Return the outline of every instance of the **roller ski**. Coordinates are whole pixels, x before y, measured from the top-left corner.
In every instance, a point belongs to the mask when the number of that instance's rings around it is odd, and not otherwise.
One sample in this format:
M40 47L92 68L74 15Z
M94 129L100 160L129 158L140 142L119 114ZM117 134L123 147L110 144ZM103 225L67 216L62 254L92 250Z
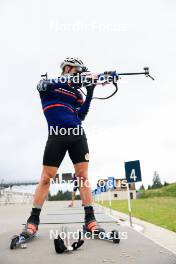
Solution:
M93 239L96 238L98 239L112 241L112 242L117 244L120 243L119 233L117 230L113 230L109 232L106 232L105 229L101 228L97 223L94 214L93 207L91 206L86 208L85 209L85 225L83 225L83 232L84 236L88 238L89 237Z
M22 248L27 248L27 247L26 243L33 239L35 236L36 238L36 232L32 233L31 233L28 231L30 227L29 223L28 225L25 226L25 228L20 235L16 235L12 238L10 246L10 249L13 249L21 247Z
M32 215L28 218L27 223L24 228L21 234L13 236L10 245L10 249L13 249L21 247L22 248L27 248L27 247L26 243L32 240L36 235L38 228L39 222L40 222L39 218L40 212L42 210L34 208L33 207L31 214Z

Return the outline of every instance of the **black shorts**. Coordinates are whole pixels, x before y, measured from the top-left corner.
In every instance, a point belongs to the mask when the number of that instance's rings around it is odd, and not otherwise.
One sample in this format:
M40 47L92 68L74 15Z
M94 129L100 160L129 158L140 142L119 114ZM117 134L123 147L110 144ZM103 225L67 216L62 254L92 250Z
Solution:
M84 130L82 135L75 135L72 133L69 135L49 135L48 138L45 149L43 159L43 165L50 166L59 167L67 151L73 163L74 164L82 162L89 162L89 152L87 140Z

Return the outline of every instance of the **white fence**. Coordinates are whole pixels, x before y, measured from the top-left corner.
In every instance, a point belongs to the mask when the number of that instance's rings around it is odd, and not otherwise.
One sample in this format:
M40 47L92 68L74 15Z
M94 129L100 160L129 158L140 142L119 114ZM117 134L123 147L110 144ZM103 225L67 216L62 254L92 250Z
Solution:
M32 203L33 199L33 194L24 192L17 192L9 190L3 189L5 190L0 190L0 205L3 204L3 205L6 204L4 205L13 204L21 204Z
M109 192L101 192L101 194L97 194L95 197L95 201L98 202L102 201L115 200L126 200L128 199L128 195L127 191L111 191ZM130 195L131 199L135 199L137 198L136 191L137 190L130 190Z

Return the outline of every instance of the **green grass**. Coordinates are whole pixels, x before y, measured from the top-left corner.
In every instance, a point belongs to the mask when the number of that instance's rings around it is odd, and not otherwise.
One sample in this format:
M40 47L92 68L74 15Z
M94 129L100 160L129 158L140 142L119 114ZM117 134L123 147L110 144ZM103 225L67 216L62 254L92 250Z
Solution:
M151 198L131 200L132 212L132 216L136 217L140 219L144 220L162 227L170 230L176 232L176 197L154 197L152 198ZM116 200L112 201L112 209L125 213L128 213L128 209L127 200L123 200L115 201ZM106 200L103 204L104 206L109 207L109 204Z
M158 189L154 189L148 190L140 191L141 195L141 198L162 197L176 197L176 183L171 183L173 184L170 184L166 186L162 187Z

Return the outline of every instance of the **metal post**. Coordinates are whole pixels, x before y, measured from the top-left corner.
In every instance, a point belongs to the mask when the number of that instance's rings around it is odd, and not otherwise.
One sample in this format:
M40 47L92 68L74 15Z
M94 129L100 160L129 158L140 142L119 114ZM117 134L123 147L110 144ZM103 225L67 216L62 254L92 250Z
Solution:
M95 194L93 194L93 201L95 204L96 201Z
M132 223L131 210L131 201L130 196L129 185L127 182L127 189L128 201L128 205L129 217L130 225L132 228Z
M104 201L103 198L103 192L101 192L101 201L102 205Z
M112 205L111 196L111 192L109 188L108 193L109 199L109 203L110 209Z
M111 208L112 210L112 206L111 195L111 190L109 188L108 193L109 202L110 212L110 216L112 212Z
M98 204L100 202L99 197L100 194L97 194L97 198Z

